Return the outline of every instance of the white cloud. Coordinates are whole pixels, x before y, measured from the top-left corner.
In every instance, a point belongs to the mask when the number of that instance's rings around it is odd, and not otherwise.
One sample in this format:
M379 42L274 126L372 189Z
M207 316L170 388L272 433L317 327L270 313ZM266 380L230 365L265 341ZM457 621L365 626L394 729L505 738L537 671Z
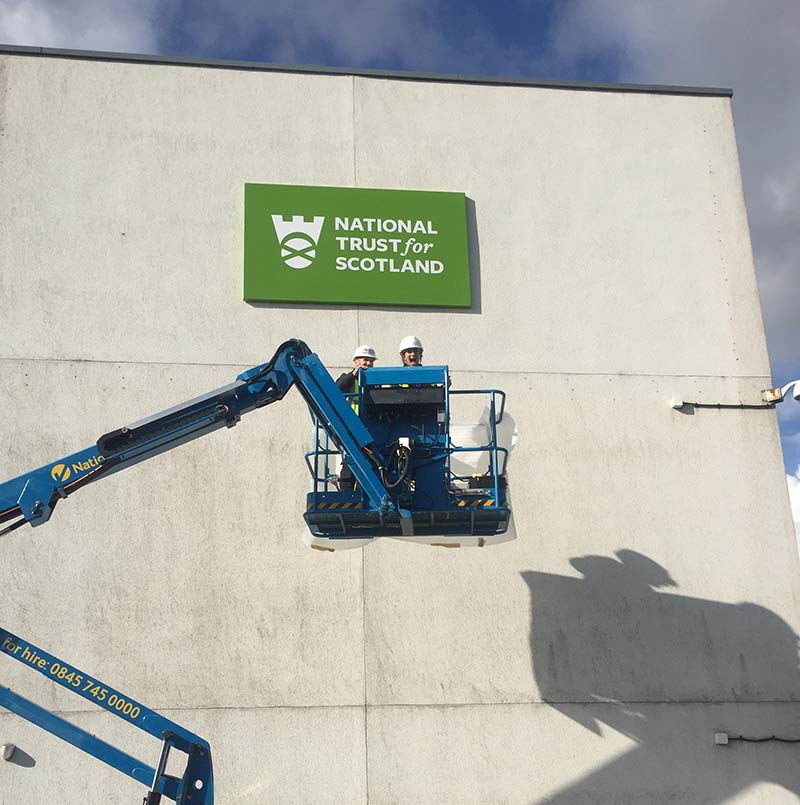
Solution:
M357 0L272 0L268 3L258 0L240 0L236 3L226 3L221 0L202 0L182 10L187 16L181 23L188 37L199 48L232 51L231 43L254 59L282 63L299 63L318 62L322 53L337 63L352 65L368 63L376 59L405 61L405 54L445 53L447 49L446 41L435 27L426 25L426 0L387 0L373 4Z
M786 475L789 492L791 507L795 530L798 542L798 546L800 549L800 465L794 475Z
M0 0L0 42L7 44L75 49L99 50L136 53L156 53L158 40L157 9L161 4L156 0L141 0L134 4L126 0L106 0L100 4L93 0Z
M164 32L160 52L169 52L172 37L179 41L182 51L198 57L209 56L250 59L275 63L350 66L443 73L537 75L551 68L552 53L541 46L532 46L528 31L518 29L514 43L499 33L486 30L478 3L468 2L455 8L440 0L382 0L379 4L356 0L238 0L237 4L218 0L197 0L191 4L170 0L161 0L159 4Z

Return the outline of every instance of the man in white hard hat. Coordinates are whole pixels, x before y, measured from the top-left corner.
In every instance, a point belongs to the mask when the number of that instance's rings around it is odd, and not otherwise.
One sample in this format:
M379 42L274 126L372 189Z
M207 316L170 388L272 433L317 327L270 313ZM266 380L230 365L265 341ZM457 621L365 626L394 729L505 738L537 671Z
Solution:
M422 366L423 344L418 337L411 335L403 338L399 346L399 352L403 366Z
M361 345L353 352L353 369L344 373L335 381L342 393L358 395L358 374L360 369L367 370L373 366L377 356L374 348L369 345ZM343 461L339 475L339 490L353 490L355 486L355 479L350 468L347 463ZM350 403L354 411L358 415L358 396L350 397Z
M377 359L375 349L369 345L363 345L356 348L352 357L354 368L342 374L336 381L337 385L343 393L357 392L357 378L359 369L367 370L372 367Z

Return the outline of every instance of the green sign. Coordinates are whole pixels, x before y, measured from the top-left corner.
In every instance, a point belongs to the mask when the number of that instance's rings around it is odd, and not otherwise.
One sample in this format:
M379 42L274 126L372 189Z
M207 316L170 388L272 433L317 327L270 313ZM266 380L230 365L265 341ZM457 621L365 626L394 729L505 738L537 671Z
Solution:
M251 184L245 184L244 299L250 301L270 301L462 307L471 306L465 199L464 193Z

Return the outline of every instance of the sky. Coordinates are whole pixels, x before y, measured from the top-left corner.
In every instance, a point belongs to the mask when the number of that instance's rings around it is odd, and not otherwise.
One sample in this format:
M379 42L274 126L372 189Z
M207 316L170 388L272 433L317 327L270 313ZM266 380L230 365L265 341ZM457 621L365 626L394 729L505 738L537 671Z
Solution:
M0 0L0 43L200 58L215 58L309 65L545 79L723 87L734 89L733 111L755 262L774 384L781 385L800 377L800 286L795 276L800 270L800 0L503 0L245 0L104 0ZM790 398L778 406L786 473L796 529L800 534L800 404Z

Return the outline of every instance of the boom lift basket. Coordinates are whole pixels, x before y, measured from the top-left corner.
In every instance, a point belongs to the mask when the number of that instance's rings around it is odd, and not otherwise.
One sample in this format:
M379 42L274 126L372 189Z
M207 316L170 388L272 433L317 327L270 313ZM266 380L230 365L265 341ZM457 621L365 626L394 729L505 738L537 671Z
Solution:
M313 490L308 494L305 518L318 547L336 547L336 541L358 540L388 536L435 544L480 546L505 541L510 517L506 478L508 450L497 442L497 426L503 419L506 394L498 390L451 390L447 366L375 368L359 372L357 393L347 396L374 440L373 449L354 457L340 451L323 422L314 418L314 448L305 455L313 481ZM476 445L459 445L452 442L450 431L451 398L456 395L483 395L489 411L486 443ZM358 488L346 489L337 462L353 465L366 459L375 465L394 505L386 511L370 506L367 496ZM486 463L484 473L478 477L459 474L453 469L453 456L467 453L479 454Z

